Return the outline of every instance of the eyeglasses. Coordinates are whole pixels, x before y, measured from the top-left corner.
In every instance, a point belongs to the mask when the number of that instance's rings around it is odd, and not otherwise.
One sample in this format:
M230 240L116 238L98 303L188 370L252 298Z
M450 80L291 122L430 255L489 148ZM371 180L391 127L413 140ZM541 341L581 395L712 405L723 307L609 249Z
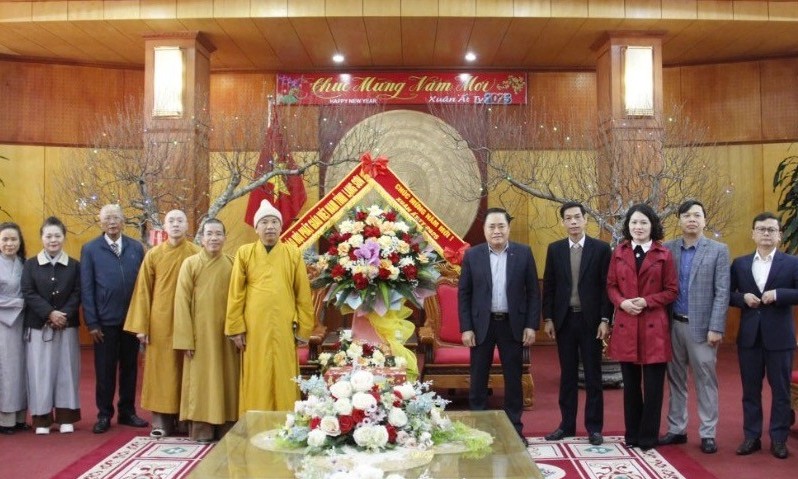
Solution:
M758 233L761 234L766 234L764 233L770 234L774 234L780 231L778 228L772 227L757 227L753 229Z

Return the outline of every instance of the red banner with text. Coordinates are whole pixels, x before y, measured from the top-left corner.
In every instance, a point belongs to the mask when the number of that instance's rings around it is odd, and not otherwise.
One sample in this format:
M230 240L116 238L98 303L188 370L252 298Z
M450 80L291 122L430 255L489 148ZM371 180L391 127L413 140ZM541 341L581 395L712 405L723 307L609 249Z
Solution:
M422 104L435 103L466 104L525 104L527 100L527 75L522 72L482 72L466 73L444 72L359 72L347 73L277 74L277 98L279 103L304 105L359 104Z
M361 163L356 167L340 182L281 235L282 241L292 244L301 249L305 249L315 242L369 191L377 191L388 204L414 220L423 234L443 258L453 264L460 264L463 254L469 246L427 207L395 174L387 165L388 161L384 156L374 159L367 153L361 159Z

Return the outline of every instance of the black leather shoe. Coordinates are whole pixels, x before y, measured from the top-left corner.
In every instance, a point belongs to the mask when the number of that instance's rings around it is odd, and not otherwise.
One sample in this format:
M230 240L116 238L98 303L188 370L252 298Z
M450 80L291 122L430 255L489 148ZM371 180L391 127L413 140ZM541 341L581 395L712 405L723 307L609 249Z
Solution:
M94 426L92 431L96 434L106 433L110 428L110 419L106 417L100 417L97 422Z
M604 440L602 434L597 432L591 432L593 433L589 433L588 439L590 444L594 446L598 446L602 444L603 444Z
M759 438L754 439L750 439L746 438L743 442L737 449L736 452L737 455L748 455L760 450L761 450L761 442Z
M125 425L139 428L143 428L149 426L149 423L135 414L127 416L120 416L117 422L121 425Z
M658 441L659 445L664 445L683 444L687 442L687 434L676 434L668 432L668 433L661 437Z
M14 429L18 431L28 431L32 429L32 427L26 423L24 422L20 422L15 424Z
M717 452L717 447L716 442L714 438L701 438L701 444L700 448L703 453L708 454L712 454Z
M0 426L0 434L7 435L11 435L15 433L15 431L14 427L10 427Z
M785 442L772 442L770 449L773 456L780 459L786 459L789 454Z
M546 441L558 441L563 439L567 437L573 436L573 433L568 434L563 429L557 428L556 430L549 434L544 437Z

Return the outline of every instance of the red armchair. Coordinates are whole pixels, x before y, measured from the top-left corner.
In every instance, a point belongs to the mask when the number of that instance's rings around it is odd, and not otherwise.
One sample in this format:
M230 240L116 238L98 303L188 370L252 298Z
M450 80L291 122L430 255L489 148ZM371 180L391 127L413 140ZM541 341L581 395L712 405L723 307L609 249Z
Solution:
M424 381L431 380L435 389L468 389L470 381L470 363L469 348L462 345L459 327L457 276L445 275L438 282L436 295L426 298L424 306L426 320L425 325L419 329L419 338L421 351L424 357L424 366L421 374ZM530 409L534 402L534 384L530 369L530 352L528 348L523 351L523 373L522 380L524 409ZM498 350L493 355L493 363L489 377L489 388L503 388L504 384Z

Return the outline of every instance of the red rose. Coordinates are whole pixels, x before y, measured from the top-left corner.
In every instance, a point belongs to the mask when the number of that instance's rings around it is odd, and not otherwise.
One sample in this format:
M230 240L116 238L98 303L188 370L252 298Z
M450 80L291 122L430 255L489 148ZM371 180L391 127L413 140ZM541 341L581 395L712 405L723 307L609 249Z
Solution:
M404 233L402 236L402 241L406 242L407 243L412 243L412 239L413 239L411 235L407 233Z
M357 257L355 253L356 250L353 248L349 251L348 255L350 260L354 261L357 260Z
M335 280L337 280L341 278L345 275L346 271L344 267L339 264L336 264L331 270L331 277Z
M321 418L319 417L312 417L309 424L310 429L315 429L319 427L321 420Z
M363 234L364 238L371 238L369 237L379 238L381 235L380 228L376 226L368 225L364 227Z
M392 264L396 264L399 262L400 258L399 254L395 252L394 252L390 254L389 258Z
M374 346L368 343L364 343L362 347L363 355L368 357L372 355L374 351Z
M392 444L396 442L397 432L396 428L392 425L390 424L386 424L385 427L387 431L388 435L388 442Z
M391 222L395 222L397 218L397 213L394 211L389 211L384 214L385 221L386 220Z
M364 211L357 211L355 215L355 220L358 221L363 221L367 219L368 215L368 213Z
M338 255L338 250L337 246L333 245L332 244L329 248L327 253L330 255Z
M403 273L408 280L415 280L417 276L417 268L413 265L406 265L401 269Z
M354 287L358 290L362 290L367 288L369 284L369 281L367 277L361 273L358 273L353 276Z
M417 243L413 243L412 245L411 243L411 250L415 253L419 253L420 251L420 247Z
M380 268L379 273L379 278L383 280L385 280L389 279L391 275L391 271L385 268Z
M381 399L380 395L381 394L377 391L372 390L370 393L375 399L378 403L379 403Z
M338 417L339 426L342 434L346 434L350 432L354 427L355 421L351 415L343 415Z
M355 424L359 424L361 422L365 419L365 412L362 410L354 408L352 412L351 416Z

